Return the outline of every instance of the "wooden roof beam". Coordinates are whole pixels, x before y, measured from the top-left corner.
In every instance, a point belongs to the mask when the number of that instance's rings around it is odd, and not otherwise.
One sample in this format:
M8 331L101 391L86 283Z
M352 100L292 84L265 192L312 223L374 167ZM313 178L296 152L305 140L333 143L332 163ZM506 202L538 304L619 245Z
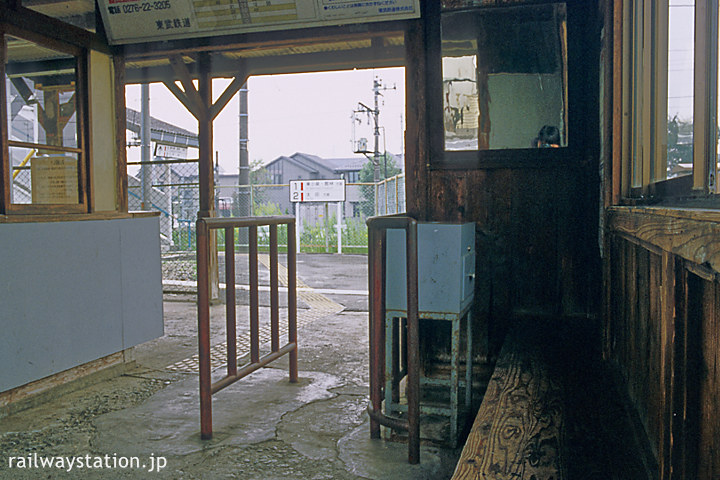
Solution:
M197 119L199 115L199 111L197 111L197 108L193 102L191 102L189 98L184 91L177 86L174 80L169 79L162 82L166 87L185 107L193 116Z
M203 52L217 52L247 49L260 47L269 48L286 45L310 45L319 43L349 40L372 37L387 37L403 35L409 23L405 20L349 25L247 33L231 35L202 37L179 40L167 40L123 45L124 53L128 59L152 58L165 57L174 54L185 54Z
M243 73L235 77L231 83L211 107L209 112L211 120L214 120L217 116L224 108L236 93L240 90L247 80L248 75Z
M178 90L173 90L169 85L169 83L163 82L197 119L200 119L206 108L194 84L188 68L180 55L174 55L170 57L170 63L177 79L179 79L184 89L184 95L179 95L179 88L170 82Z
M282 55L269 57L231 59L219 54L213 54L212 65L212 74L214 78L225 77L234 78L238 72L244 72L246 76L259 75L280 74L346 70L357 68L368 68L397 67L405 65L405 45L387 46L357 50L344 50L303 54ZM128 84L145 83L174 80L180 79L170 65L155 66L126 69L126 80ZM196 70L193 65L185 65L191 77L196 76Z

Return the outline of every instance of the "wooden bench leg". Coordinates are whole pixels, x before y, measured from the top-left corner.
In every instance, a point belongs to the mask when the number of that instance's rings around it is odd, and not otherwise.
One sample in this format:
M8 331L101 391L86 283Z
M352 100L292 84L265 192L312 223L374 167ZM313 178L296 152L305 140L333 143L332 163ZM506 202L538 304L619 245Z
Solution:
M466 333L467 337L466 346L466 364L465 387L465 404L466 410L469 414L472 404L472 388L473 354L473 341L472 320L472 316L470 310L466 313Z
M385 386L384 391L385 402L384 409L384 413L389 416L393 414L394 410L393 405L395 395L394 394L395 379L393 377L394 370L393 367L393 360L396 354L393 342L393 325L395 321L395 318L388 316L385 320L385 375L384 382Z
M450 419L450 442L453 447L457 447L458 423L459 378L460 354L459 350L460 342L460 318L452 319L451 350L451 367L450 390L450 408L451 412Z

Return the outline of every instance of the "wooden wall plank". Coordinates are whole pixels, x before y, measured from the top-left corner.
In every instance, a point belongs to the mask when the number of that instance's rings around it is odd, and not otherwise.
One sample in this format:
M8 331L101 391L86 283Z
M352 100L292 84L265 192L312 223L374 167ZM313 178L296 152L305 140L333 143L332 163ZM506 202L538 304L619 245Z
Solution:
M660 459L659 466L664 478L672 472L672 439L673 417L672 413L673 399L674 354L675 350L674 344L675 340L673 336L676 329L675 324L675 264L674 257L665 251L661 256L656 275L659 282L654 285L659 285L657 301L658 316L660 320L660 363L660 377L663 382L661 393L661 419L662 423Z
M692 264L666 251L651 251L645 248L645 240L634 241L623 234L612 235L609 243L614 264L609 267L610 295L610 323L605 326L607 358L615 364L622 374L630 398L643 426L644 433L657 463L658 479L715 480L720 473L720 428L716 419L720 417L720 403L718 393L720 386L720 283L717 276L707 274L704 268L699 269L701 276L695 274Z
M488 305L486 310L491 318L490 336L496 353L510 318L516 315L539 314L544 315L597 313L600 283L596 209L590 206L598 199L587 192L588 177L581 168L507 168L456 170L433 170L429 172L427 216L437 221L458 222L473 221L477 226L478 273L484 281L476 284L476 298Z
M686 384L687 362L687 331L688 307L688 272L683 267L681 259L675 258L675 280L674 297L675 309L674 316L675 320L673 354L674 358L672 392L672 408L673 420L671 426L672 447L670 464L673 471L677 472L679 478L684 478L684 472L686 460L686 433L685 429L686 419Z
M698 379L699 428L698 457L698 468L697 475L699 479L716 479L720 473L717 469L720 465L716 464L718 458L716 449L718 440L716 436L717 430L716 426L720 413L716 408L718 394L717 385L717 365L716 361L718 353L717 330L720 326L718 320L717 298L718 284L702 281L703 288L702 303L702 316L698 338L700 351L698 357L699 366Z

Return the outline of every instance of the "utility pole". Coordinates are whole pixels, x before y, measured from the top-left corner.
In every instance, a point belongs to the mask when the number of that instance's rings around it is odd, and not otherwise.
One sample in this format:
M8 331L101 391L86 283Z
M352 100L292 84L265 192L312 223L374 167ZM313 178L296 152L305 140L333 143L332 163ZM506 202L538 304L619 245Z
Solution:
M248 149L249 129L248 86L246 81L238 92L239 100L239 148L238 195L237 199L238 203L238 217L251 216L253 212L251 184L250 179L249 153ZM241 245L247 245L249 241L249 228L241 228L239 231L239 240Z
M252 211L250 201L250 190L248 139L249 134L248 121L248 90L246 82L239 91L239 172L238 181L239 187L238 198L239 216L250 216Z
M374 108L370 108L361 102L358 103L358 107L353 114L364 113L372 117L374 129L373 131L374 139L374 145L372 161L374 168L373 178L375 183L380 182L380 124L379 119L380 115L379 102L379 97L383 95L381 92L388 90L396 90L395 84L391 87L383 86L381 78L375 77L373 81L374 104ZM387 178L387 159L385 154L384 177Z
M374 163L374 180L377 184L379 180L379 139L380 137L379 120L380 111L378 102L380 94L380 80L376 77L373 81L374 103L374 151L373 155ZM387 169L385 165L385 177L387 174Z
M141 85L141 183L141 210L151 210L152 202L151 194L152 192L152 169L150 164L151 158L151 137L150 92L149 84L145 83Z

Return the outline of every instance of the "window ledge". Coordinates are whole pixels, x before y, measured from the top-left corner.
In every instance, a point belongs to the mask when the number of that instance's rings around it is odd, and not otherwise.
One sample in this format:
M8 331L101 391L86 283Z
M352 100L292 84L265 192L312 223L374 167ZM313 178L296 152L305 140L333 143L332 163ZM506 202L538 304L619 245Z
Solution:
M607 209L608 214L639 214L651 216L669 217L690 220L703 221L720 222L720 209L691 207L669 206L614 206Z
M645 207L634 206L632 207L611 207L607 209L608 217L607 225L611 233L627 239L657 253L668 252L684 259L709 272L707 278L713 278L720 270L720 210L700 208L660 207L659 206Z
M151 211L137 211L135 212L122 213L120 212L101 212L82 214L39 215L26 215L22 214L16 215L0 215L0 223L43 223L52 222L75 221L110 220L118 219L137 218L152 217L159 216L161 212Z

